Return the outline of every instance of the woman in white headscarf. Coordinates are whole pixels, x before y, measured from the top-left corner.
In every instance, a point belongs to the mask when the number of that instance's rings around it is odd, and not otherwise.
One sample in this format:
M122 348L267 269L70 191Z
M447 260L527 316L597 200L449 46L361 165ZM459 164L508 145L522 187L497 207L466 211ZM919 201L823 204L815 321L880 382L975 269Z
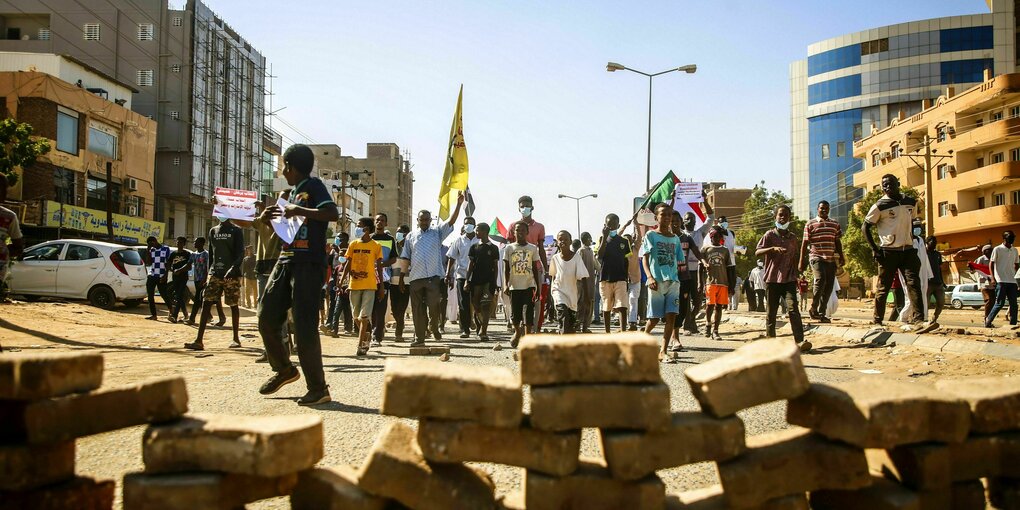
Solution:
M929 279L933 278L934 274L927 256L927 250L922 237L922 229L919 222L913 223L913 245L920 260L920 268L918 275L921 285L921 297L926 298ZM910 300L909 293L905 293L905 304L899 316L899 321L904 323L906 318L911 317L913 306L917 306ZM921 304L922 315L925 321L927 321L928 306L927 298ZM896 276L901 279L901 285L905 290L907 287L901 273Z

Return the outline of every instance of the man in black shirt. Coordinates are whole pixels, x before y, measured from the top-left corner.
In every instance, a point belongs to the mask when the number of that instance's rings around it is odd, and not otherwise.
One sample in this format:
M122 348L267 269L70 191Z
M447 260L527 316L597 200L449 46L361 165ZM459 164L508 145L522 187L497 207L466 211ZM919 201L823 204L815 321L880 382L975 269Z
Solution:
M936 304L933 315L931 319L931 323L937 323L939 317L945 305L945 285L942 272L943 257L937 248L937 240L935 236L929 236L926 240L926 250L933 276L929 281L927 289L927 294L926 299L930 302L933 296Z
M281 339L281 327L287 319L288 310L292 312L299 361L306 378L307 393L297 401L299 405L316 405L331 401L323 370L320 338L317 326L321 291L325 276L326 256L325 241L327 224L338 219L337 207L322 181L310 175L314 166L314 154L308 146L297 144L288 148L283 157L284 164L283 175L293 188L285 208L267 206L257 220L267 223L280 216L287 218L302 217L303 221L292 242L282 244L279 260L272 272L268 286L258 306L258 318L259 328L274 375L260 387L259 392L264 395L274 394L283 386L299 379L301 375L290 360L288 351Z
M489 240L489 225L485 223L479 223L475 231L480 242L469 248L468 253L469 262L466 281L465 290L470 296L473 320L479 325L478 333L480 340L488 342L487 329L490 318L493 314L497 296L499 296L499 288L497 284L498 265L500 256L499 249Z
M380 347L385 330L388 295L390 291L391 266L397 261L396 243L394 237L387 233L388 217L385 213L379 213L374 217L375 233L371 238L381 246L382 259L379 265L382 269L383 280L380 286L383 291L380 298L377 292L377 298L373 306L372 317L373 338L370 347Z
M241 266L244 256L243 232L227 218L218 225L210 229L208 236L210 247L210 261L209 280L204 291L203 308L196 340L192 343L185 344L185 348L193 350L204 350L203 340L206 324L211 317L211 308L222 298L231 309L233 338L230 348L240 348L239 333L239 324L240 314L239 309Z
M186 250L187 242L187 238L182 236L177 238L177 250L170 255L169 261L170 271L172 278L173 298L173 302L170 308L168 320L173 323L177 323L177 317L179 312L183 312L183 316L187 319L188 315L186 307L188 290L187 287L188 277L188 273L192 266L192 253Z
M597 257L601 267L599 278L599 289L602 301L601 305L605 332L609 334L611 327L611 317L613 310L620 315L620 332L626 331L627 323L629 295L628 290L628 260L631 250L629 242L618 233L620 222L618 215L611 213L606 216L601 238L599 239Z

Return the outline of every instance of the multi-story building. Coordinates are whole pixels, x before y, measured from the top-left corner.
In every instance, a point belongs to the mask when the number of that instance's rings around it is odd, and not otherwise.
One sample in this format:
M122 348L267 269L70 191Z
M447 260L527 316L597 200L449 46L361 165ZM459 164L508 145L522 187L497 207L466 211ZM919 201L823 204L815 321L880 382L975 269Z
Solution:
M716 219L725 215L729 224L729 229L735 231L742 227L745 201L751 196L752 190L745 188L727 188L725 183L712 182L705 183L706 193L706 201L713 208Z
M188 0L183 10L171 9L167 0L110 0L99 3L87 0L0 0L0 51L66 54L136 89L131 109L159 122L156 149L156 217L167 222L168 235L200 236L211 226L212 198L216 186L257 190L262 182L264 107L266 58L199 0Z
M844 223L850 206L860 197L860 190L853 185L853 175L862 169L862 161L854 158L853 142L871 133L872 126L881 130L902 112L908 117L920 112L922 101L936 99L949 84L961 90L981 82L986 70L998 74L1014 72L1017 59L1015 1L988 0L990 13L946 17L880 27L831 38L808 46L807 59L793 62L790 67L791 113L791 169L794 212L801 217L810 217L818 200L828 200L832 207L832 215Z
M263 134L263 145L261 175L261 183L260 187L262 195L264 196L274 191L274 185L273 180L279 176L282 169L282 135L268 126L265 126Z
M937 236L941 249L952 262L954 278L966 271L965 264L976 256L971 249L957 261L955 254L968 248L1001 242L1001 232L1007 229L1020 230L1020 74L1008 74L991 77L987 81L958 94L952 86L933 102L925 102L923 110L911 116L901 115L889 125L854 143L853 155L861 160L862 170L854 175L854 185L863 190L879 189L883 175L892 174L899 177L903 186L917 189L924 200L922 215L926 220L928 233ZM931 190L930 197L926 191L928 185Z

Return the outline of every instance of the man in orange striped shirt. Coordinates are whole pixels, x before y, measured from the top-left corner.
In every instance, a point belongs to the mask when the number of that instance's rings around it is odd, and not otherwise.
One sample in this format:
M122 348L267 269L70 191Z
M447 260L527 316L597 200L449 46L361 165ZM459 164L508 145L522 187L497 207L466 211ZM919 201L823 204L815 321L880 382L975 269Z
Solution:
M830 204L823 199L817 206L817 216L806 223L801 248L799 268L802 273L810 261L813 275L813 297L809 313L811 318L824 323L831 322L825 315L827 304L833 291L837 265L842 266L846 264L840 239L842 235L840 224L829 217Z

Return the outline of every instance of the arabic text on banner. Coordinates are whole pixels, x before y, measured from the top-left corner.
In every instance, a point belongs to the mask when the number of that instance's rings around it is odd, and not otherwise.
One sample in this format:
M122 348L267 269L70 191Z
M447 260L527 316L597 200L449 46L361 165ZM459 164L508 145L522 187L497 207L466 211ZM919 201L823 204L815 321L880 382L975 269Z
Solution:
M703 198L702 194L703 186L701 182L680 182L675 185L675 195L677 203L703 203Z
M256 214L256 209L255 202L259 199L256 191L241 190L217 187L215 195L216 199L216 204L213 210L213 216L218 217L237 220L253 221Z

